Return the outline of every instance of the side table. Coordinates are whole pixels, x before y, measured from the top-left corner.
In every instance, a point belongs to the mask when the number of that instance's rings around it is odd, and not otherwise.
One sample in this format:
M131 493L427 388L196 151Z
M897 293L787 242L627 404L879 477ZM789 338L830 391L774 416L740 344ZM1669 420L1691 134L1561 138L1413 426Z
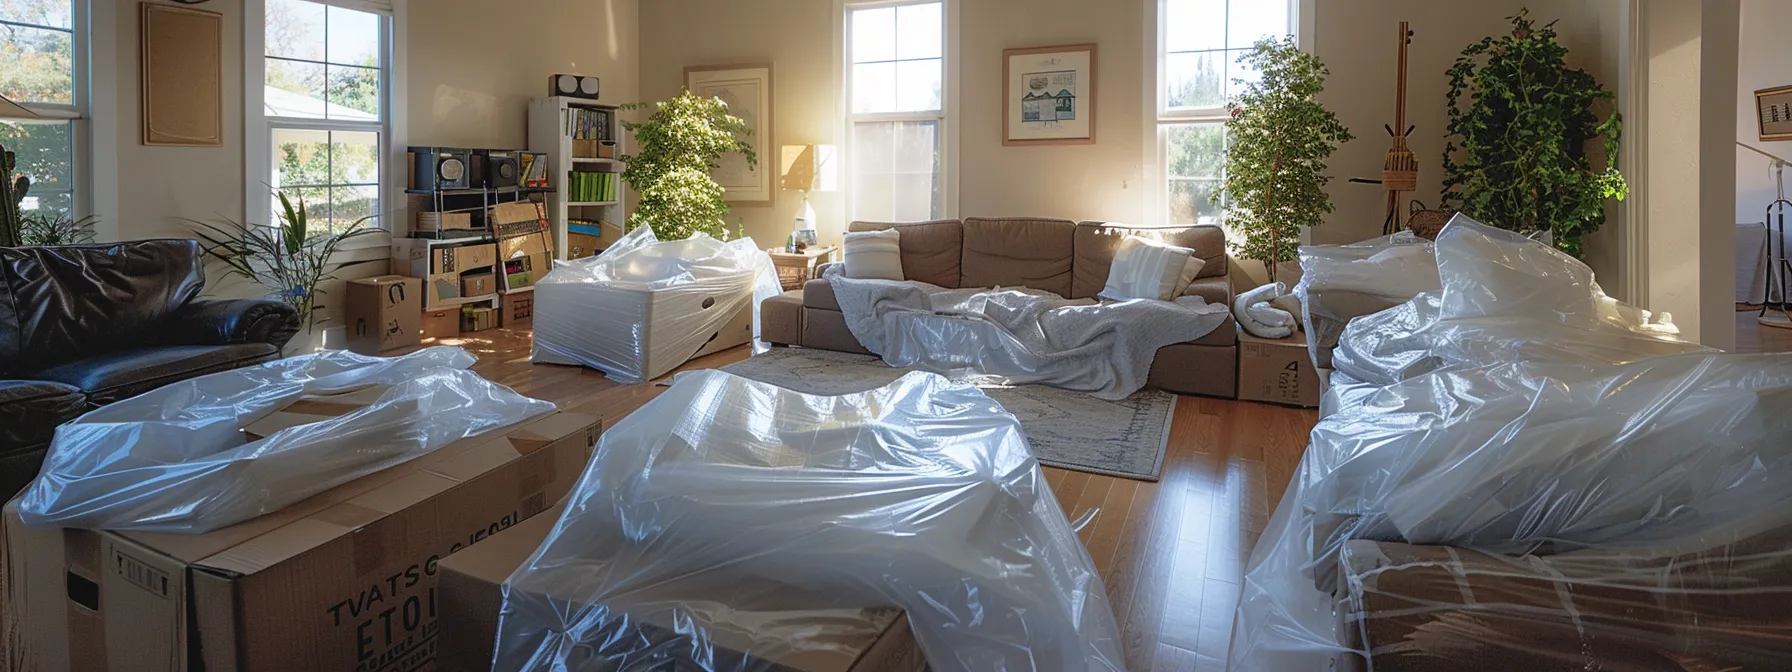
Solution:
M782 289L788 291L801 288L806 281L812 278L815 269L820 263L838 262L839 246L812 246L799 253L786 252L783 248L773 248L766 250L772 259L777 271Z

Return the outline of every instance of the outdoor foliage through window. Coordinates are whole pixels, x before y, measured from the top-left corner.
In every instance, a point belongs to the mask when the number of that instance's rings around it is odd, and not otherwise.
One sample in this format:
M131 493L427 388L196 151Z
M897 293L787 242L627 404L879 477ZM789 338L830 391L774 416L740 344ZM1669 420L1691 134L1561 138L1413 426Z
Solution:
M264 113L269 117L273 147L272 184L297 201L302 200L313 224L339 231L379 211L381 109L382 41L383 22L380 16L301 0L266 0Z
M1287 0L1163 0L1162 31L1162 89L1159 93L1159 121L1164 163L1166 220L1173 224L1220 224L1222 207L1208 202L1223 177L1226 106L1243 88L1243 83L1257 81L1260 75L1238 59L1261 37L1279 37L1291 33L1292 15Z
M74 104L73 23L71 0L0 0L0 94L15 102L34 105L40 109L59 106L67 109ZM0 120L0 145L15 153L18 171L30 177L33 184L21 207L27 211L41 209L67 214L73 212L74 166L73 123L62 118L38 121Z

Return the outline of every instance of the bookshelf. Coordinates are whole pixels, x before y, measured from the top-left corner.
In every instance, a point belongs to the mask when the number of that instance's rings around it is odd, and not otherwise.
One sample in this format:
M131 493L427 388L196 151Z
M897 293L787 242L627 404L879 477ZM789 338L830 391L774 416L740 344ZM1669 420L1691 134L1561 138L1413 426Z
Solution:
M529 104L528 125L529 151L547 153L552 183L560 186L553 192L545 194L545 206L557 256L564 259L568 249L567 236L569 220L577 219L609 222L620 225L627 217L621 195L620 175L624 163L618 159L583 156L591 148L587 144L575 152L575 134L584 140L593 125L576 123L582 119L588 122L595 116L608 119L595 131L601 138L616 141L616 156L621 155L623 137L616 106L583 99L564 97L533 98ZM598 199L574 186L573 173L609 173L616 184L604 195L612 197Z

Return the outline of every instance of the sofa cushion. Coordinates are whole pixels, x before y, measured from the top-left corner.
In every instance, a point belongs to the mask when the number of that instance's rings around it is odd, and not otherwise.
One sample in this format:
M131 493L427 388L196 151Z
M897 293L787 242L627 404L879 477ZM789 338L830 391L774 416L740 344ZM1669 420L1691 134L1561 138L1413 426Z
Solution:
M270 360L276 357L278 350L265 342L217 346L178 346L147 348L104 354L60 365L36 373L37 377L74 386L86 394L89 407L96 407L131 397L171 383L206 374L238 368Z
M76 387L56 382L32 380L0 380L0 455L17 449L45 444L52 438L55 427L84 413L87 409L84 395Z
M964 237L963 226L958 220L937 220L917 223L900 223L853 222L849 226L848 232L864 232L896 228L900 230L900 246L904 279L915 280L949 288L960 288L962 246Z
M1189 285L1183 294L1185 296L1199 296L1211 304L1225 305L1229 307L1233 300L1234 296L1231 289L1230 279L1226 277L1211 277L1207 278L1199 278Z
M1076 225L1074 235L1073 282L1069 298L1091 298L1100 293L1107 281L1113 259L1121 241L1129 234L1158 240L1170 245L1192 249L1205 262L1196 278L1226 277L1229 273L1224 232L1217 226L1134 227L1106 222L1086 221Z
M785 345L796 345L801 343L805 295L803 290L794 290L767 299L760 305L760 337L763 342Z
M803 332L801 345L804 347L862 354L872 354L860 344L847 325L842 312L810 308L805 308L802 327Z
M1073 243L1076 224L1068 220L1031 218L967 218L964 222L964 241L960 287L1029 287L1069 297L1071 292ZM1106 280L1104 267L1102 281Z
M1147 386L1172 392L1230 399L1236 398L1237 384L1237 351L1235 347L1210 347L1188 344L1172 344L1158 350L1148 373ZM1221 327L1230 334L1231 326Z
M193 240L145 240L117 244L0 248L0 373L18 374L6 377L31 377L38 370L93 355L132 348L157 341L170 316L201 293L204 283L201 250Z
M829 280L823 279L815 279L806 281L800 293L805 307L829 310L837 312L841 310L832 286Z

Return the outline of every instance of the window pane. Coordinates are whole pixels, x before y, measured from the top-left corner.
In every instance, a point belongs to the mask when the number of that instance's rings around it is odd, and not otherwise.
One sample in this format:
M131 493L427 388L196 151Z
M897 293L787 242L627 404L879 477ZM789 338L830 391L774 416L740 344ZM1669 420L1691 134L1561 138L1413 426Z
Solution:
M1168 165L1167 175L1172 179L1183 178L1218 179L1222 175L1224 163L1224 127L1218 124L1173 125L1166 128L1166 158Z
M331 149L330 183L338 185L377 184L379 173L378 133L337 131L330 133Z
M896 110L896 63L870 63L854 65L852 86L855 112L864 113L889 112Z
M327 10L327 62L335 64L374 67L379 66L378 53L380 44L379 17L375 14L329 6Z
M314 220L321 224L325 224L333 231L342 231L351 228L357 221L371 216L378 211L378 188L374 186L339 186L331 189L328 209L323 212L324 220ZM367 225L376 225L378 222L368 221ZM318 212L314 211L312 216L318 216Z
M290 199L294 209L307 213L308 222L326 217L329 209L329 188L321 187L286 188L280 190ZM282 223L282 209L278 198L271 198L272 212L268 223L277 225Z
M852 209L854 219L872 221L919 221L940 217L941 193L939 162L939 122L871 122L854 124L853 160L854 200Z
M1169 182L1168 197L1168 221L1172 224L1219 224L1219 207L1208 200L1217 187L1218 182L1203 180L1173 180Z
M1235 0L1229 4L1227 47L1235 49L1248 48L1251 44L1264 37L1280 37L1290 33L1289 20L1289 3L1285 0Z
M73 102L72 34L64 31L5 25L0 25L0 93L16 102L37 102L68 104Z
M272 130L274 150L274 164L273 184L277 187L288 187L296 185L327 185L331 183L329 132L318 130L305 130L277 128Z
M326 14L324 5L300 0L268 0L266 6L265 50L267 55L317 61L323 61L326 57Z
M21 213L53 213L72 217L74 210L72 193L67 191L40 191L34 185L27 196L20 201Z
M897 8L896 29L896 58L901 59L918 59L939 58L943 56L942 5L937 3L904 6Z
M1171 54L1166 57L1164 77L1166 108L1219 108L1224 102L1224 52L1200 52L1188 54Z
M1171 52L1224 49L1227 2L1223 0L1166 0L1164 34L1166 50ZM1264 0L1245 0L1236 4L1241 5Z
M70 200L66 194L73 189L73 155L71 122L44 123L27 123L5 122L0 124L0 145L15 153L18 172L30 178L31 182L26 201L22 205L23 209L47 208L67 213Z
M71 29L71 2L67 0L0 0L0 20L11 21L67 29Z
M311 118L326 118L324 65L273 58L267 58L266 66L264 97L266 114L272 116Z
M1261 81L1261 73L1252 66L1239 61L1249 50L1230 50L1225 53L1225 83L1227 94L1227 100L1231 100L1243 92L1245 85Z
M941 61L937 59L911 61L899 61L896 65L896 109L900 111L916 111L937 110L941 108Z
M380 90L378 69L329 65L327 69L328 81L326 116L330 119L375 121L379 120Z
M852 12L852 37L854 62L886 61L895 59L896 31L896 8L883 8L870 10L860 10Z

